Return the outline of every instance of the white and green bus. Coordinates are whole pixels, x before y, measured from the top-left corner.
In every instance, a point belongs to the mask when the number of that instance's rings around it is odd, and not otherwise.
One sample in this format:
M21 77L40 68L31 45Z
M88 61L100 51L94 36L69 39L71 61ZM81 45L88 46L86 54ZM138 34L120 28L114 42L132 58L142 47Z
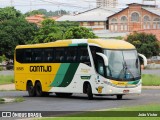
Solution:
M30 96L40 96L49 95L49 93L56 93L57 96L70 96L74 93L83 93L88 95L88 99L93 99L93 95L116 95L118 99L122 99L122 96L128 94L137 94L141 93L141 84L142 82L141 77L141 73L139 57L141 57L145 66L147 64L145 55L138 54L136 48L131 44L125 41L117 40L86 39L75 39L73 40L61 40L54 42L38 44L30 45L20 45L16 47L15 52L15 66L15 85L17 90L27 90Z

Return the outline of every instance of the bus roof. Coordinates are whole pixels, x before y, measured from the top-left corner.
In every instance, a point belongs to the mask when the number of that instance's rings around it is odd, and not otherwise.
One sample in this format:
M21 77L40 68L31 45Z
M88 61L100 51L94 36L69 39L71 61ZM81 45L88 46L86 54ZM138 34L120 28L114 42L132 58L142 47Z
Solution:
M77 46L81 44L87 44L95 46L98 46L102 48L111 49L135 49L135 47L131 44L123 40L107 39L73 39L69 40L59 40L54 42L44 43L37 44L23 45L19 45L15 48L17 49L22 48L36 48L51 47L57 47L72 46Z

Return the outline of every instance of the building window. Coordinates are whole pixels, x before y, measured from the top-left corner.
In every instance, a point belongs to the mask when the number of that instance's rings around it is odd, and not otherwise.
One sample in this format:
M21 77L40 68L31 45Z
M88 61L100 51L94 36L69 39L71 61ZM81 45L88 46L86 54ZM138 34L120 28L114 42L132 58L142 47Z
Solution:
M131 14L131 21L134 22L139 22L140 18L139 14L136 12L135 12Z
M83 22L83 26L88 26L88 22Z
M157 28L160 29L160 22L157 23Z
M111 31L117 31L118 30L117 19L116 18L112 18L110 22L111 24Z
M121 19L121 31L127 31L127 17L126 16L122 16Z
M153 21L153 28L156 29L160 29L160 18L155 18Z
M150 21L151 21L149 17L150 16L144 16L143 21L143 29L150 29Z

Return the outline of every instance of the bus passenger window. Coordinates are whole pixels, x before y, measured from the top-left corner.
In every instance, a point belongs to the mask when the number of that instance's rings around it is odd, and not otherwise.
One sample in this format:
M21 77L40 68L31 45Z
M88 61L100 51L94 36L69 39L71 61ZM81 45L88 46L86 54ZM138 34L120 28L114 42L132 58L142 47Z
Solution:
M42 56L43 58L42 49L33 49L32 52L32 61L33 63L42 62Z
M65 62L65 57L64 52L65 52L64 48L56 48L55 54L56 58L56 62Z
M16 52L16 61L20 63L23 63L24 62L23 58L24 60L24 49L17 49Z
M79 58L80 62L88 65L91 66L90 60L87 47L80 47L79 52Z
M76 47L71 47L67 48L67 54L66 52L67 59L66 57L66 62L70 63L75 62L77 62L76 57L77 59L77 51Z
M53 62L54 60L54 50L51 48L46 48L48 49L44 49L44 62L48 63L49 62Z
M32 59L32 53L31 49L25 49L25 56L24 60L25 58L24 62L27 63L31 63Z

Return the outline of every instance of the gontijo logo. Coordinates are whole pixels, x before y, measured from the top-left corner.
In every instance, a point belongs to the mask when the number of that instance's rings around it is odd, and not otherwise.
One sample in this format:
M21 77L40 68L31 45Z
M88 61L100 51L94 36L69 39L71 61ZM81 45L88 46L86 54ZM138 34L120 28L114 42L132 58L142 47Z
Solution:
M52 66L30 66L30 72L51 72L52 70Z

